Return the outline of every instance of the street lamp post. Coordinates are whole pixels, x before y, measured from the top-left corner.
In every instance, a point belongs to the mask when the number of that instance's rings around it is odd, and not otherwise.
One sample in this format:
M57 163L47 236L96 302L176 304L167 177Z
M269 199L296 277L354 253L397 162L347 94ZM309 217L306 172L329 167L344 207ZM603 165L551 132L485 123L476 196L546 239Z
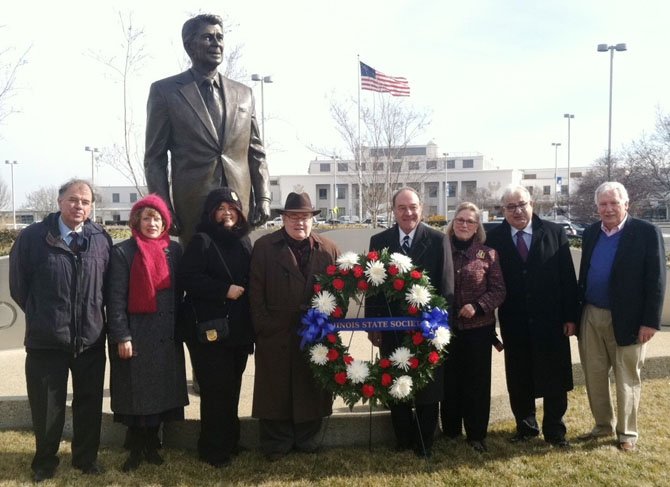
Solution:
M572 218L571 217L570 208L570 183L571 145L571 119L574 119L574 114L570 114L567 113L563 115L568 121L568 127L567 150L567 209L568 219Z
M554 183L554 189L555 199L553 215L555 221L557 217L558 195L558 186L557 163L557 154L558 148L562 144L557 142L552 142L552 146L554 146L555 150L555 160Z
M258 74L252 74L251 79L253 81L260 81L261 85L261 133L263 144L265 144L265 134L264 127L265 123L264 106L264 84L269 83L273 83L271 76L262 76Z
M89 146L85 146L85 151L90 152L91 154L91 176L92 174L91 181L92 187L95 187L95 154L100 152L98 148L93 147ZM93 202L92 214L92 218L95 223L96 220L96 208Z
M448 221L448 199L449 195L448 176L448 153L444 152L443 156L445 160L445 221Z
M622 52L627 50L626 43L620 43L615 45L600 44L596 47L598 52L605 52L610 51L610 68L609 91L609 113L608 136L607 166L607 180L611 181L611 144L612 122L612 98L613 76L613 61L614 51Z
M19 163L16 161L12 161L6 160L4 163L10 165L11 171L11 183L12 203L13 225L13 229L16 229L16 224L15 201L14 178L14 166Z
M337 216L338 212L337 210L338 206L338 193L337 182L338 160L338 156L331 156L333 161L333 165L334 171L333 170L334 180L333 196L332 215L332 219L335 220Z

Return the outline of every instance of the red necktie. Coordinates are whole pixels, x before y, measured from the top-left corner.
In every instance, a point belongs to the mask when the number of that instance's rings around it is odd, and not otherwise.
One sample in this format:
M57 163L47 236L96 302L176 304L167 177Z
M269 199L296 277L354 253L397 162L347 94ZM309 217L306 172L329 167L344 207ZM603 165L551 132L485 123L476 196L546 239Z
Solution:
M526 243L524 237L524 232L519 230L516 234L516 246L520 256L523 262L527 261L529 251Z

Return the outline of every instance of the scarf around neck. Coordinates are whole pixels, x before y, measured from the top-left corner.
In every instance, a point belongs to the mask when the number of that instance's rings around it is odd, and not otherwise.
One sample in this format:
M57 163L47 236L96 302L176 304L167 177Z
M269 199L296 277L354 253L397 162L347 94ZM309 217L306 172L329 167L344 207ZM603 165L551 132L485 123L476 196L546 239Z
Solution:
M167 230L159 237L155 239L149 239L133 228L132 233L138 248L131 265L128 300L128 313L155 313L157 309L157 291L169 288L171 284L170 271L167 259L166 250L169 244L170 240Z

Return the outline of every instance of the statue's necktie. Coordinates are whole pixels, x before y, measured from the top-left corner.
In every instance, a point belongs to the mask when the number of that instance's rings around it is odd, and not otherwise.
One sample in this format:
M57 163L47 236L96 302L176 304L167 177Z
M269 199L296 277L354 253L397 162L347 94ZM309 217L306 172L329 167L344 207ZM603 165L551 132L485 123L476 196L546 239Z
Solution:
M520 231L516 233L516 246L520 256L523 262L527 261L529 251L526 243L524 237L524 231Z
M205 79L203 83L204 87L204 101L213 123L217 134L220 134L222 122L222 106L219 100L219 97L216 96L214 82L212 79Z
M402 248L404 254L408 255L410 251L410 239L409 235L405 235L403 239Z

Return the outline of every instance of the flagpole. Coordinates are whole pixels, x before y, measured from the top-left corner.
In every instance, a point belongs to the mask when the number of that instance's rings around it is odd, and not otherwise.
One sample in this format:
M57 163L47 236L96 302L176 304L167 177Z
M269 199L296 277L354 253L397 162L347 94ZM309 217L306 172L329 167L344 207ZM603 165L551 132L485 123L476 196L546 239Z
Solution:
M357 68L358 90L358 126L357 155L356 153L357 161L359 196L359 221L363 223L363 182L361 166L362 162L361 137L361 78L360 55L357 55Z

